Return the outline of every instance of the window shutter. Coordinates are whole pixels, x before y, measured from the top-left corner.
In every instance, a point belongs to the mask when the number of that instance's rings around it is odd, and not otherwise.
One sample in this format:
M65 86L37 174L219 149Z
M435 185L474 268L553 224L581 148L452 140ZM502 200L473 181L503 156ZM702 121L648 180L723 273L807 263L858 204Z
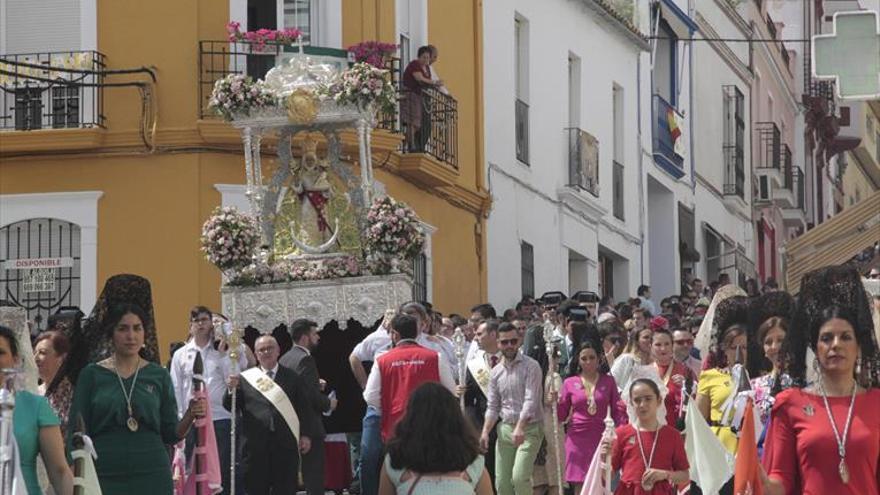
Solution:
M5 25L0 27L5 32L6 44L5 53L9 54L64 51L77 51L81 49L80 0L6 0L6 10L3 20Z

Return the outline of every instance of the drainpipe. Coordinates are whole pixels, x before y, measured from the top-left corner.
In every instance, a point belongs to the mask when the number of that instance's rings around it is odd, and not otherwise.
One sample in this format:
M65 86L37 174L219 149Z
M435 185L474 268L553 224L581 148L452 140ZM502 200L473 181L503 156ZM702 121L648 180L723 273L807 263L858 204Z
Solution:
M692 33L688 42L689 50L689 109L691 120L689 128L689 149L691 169L691 193L695 195L696 181L694 149L694 64L694 58L693 43L694 33ZM695 16L695 4L694 0L689 0L688 5L688 15L692 20ZM695 200L693 205L696 206Z
M643 146L642 123L641 86L641 51L637 58L637 115L638 165L639 227L640 249L640 285L644 284L645 278L644 268L645 246L646 242L645 235L645 198L643 157L644 151Z

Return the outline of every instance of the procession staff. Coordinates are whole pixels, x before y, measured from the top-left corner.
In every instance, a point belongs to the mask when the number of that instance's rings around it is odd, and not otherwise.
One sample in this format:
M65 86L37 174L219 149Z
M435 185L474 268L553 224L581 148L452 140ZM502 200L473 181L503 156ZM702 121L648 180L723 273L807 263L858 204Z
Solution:
M785 365L794 386L776 395L765 445L765 493L772 495L866 494L880 492L880 387L880 367L878 349L867 298L858 273L854 268L843 266L826 268L804 275L792 327L801 330L786 334L785 349L789 360ZM807 366L814 367L817 377L816 383L806 384ZM815 352L816 358L812 365L807 364L807 348Z
M196 418L204 415L207 407L206 400L191 400L182 418L178 420L176 402L170 376L164 368L141 357L140 352L147 338L147 329L153 329L146 311L133 303L112 307L102 322L105 334L111 343L112 355L99 363L86 366L79 374L69 417L82 416L86 429L94 443L97 454L96 469L104 495L124 495L172 493L171 468L166 446L177 443L186 435Z

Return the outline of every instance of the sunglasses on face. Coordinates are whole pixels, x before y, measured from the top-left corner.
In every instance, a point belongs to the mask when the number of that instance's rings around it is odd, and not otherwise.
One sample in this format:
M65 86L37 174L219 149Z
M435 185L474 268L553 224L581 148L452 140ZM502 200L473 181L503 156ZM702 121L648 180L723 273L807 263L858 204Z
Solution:
M693 344L694 340L692 339L684 339L680 340L675 340L674 343L678 345L688 345Z
M607 340L613 345L622 345L623 343L623 338L611 337Z
M509 339L499 340L499 344L504 345L513 345L517 344L518 340L519 339L513 338L515 339Z

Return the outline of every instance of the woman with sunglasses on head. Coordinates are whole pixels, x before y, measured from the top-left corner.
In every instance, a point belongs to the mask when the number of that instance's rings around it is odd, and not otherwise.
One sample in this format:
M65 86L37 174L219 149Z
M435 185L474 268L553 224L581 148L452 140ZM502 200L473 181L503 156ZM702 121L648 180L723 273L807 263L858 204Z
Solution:
M614 380L609 374L604 352L598 334L591 334L582 341L572 362L572 375L564 381L559 399L558 414L560 422L567 423L565 443L566 461L564 479L573 486L575 494L579 494L588 468L605 430L604 420L610 409L611 415L617 426L626 423L626 413L618 406L620 399L618 388Z
M627 405L634 420L630 423L617 427L614 440L606 439L602 446L603 455L609 453L612 471L616 472L620 471L620 481L615 491L615 495L677 495L677 485L687 482L689 465L682 436L675 428L664 423L665 419L660 406L664 401L661 386L652 378L635 378L625 392Z
M765 443L764 460L764 492L769 495L880 494L880 365L877 342L866 295L859 276L854 267L840 266L820 269L804 276L797 306L792 322L793 331L787 334L784 347L785 368L791 377L792 387L777 394ZM816 372L816 381L809 385L806 378L808 366ZM815 352L815 360L808 362L808 348Z

